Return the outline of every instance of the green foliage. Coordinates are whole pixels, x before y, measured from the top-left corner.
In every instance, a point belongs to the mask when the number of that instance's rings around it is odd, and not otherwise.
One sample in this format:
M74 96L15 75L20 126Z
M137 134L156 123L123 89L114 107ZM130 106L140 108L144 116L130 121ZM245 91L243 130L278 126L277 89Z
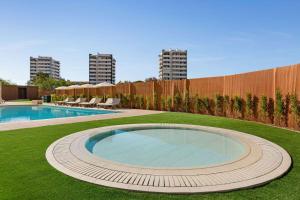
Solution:
M284 114L284 102L282 98L282 95L279 89L276 89L275 97L276 95L275 104L275 114L278 120L280 121L281 117L282 118Z
M5 80L0 78L0 86L1 84L4 85L15 85L15 84L8 80Z
M246 114L250 117L252 116L253 112L253 102L251 93L248 93L246 96Z
M79 97L82 98L86 98L86 95L84 94L80 94ZM105 94L104 97L105 98ZM105 99L105 100L106 100L107 99Z
M181 109L182 100L181 95L177 92L174 96L174 110L176 111L180 111Z
M144 101L144 96L141 95L139 99L139 107L140 109L144 109L145 104Z
M268 105L268 117L272 124L274 121L274 111L275 113L274 109L275 111L274 106L274 100L271 98L269 98Z
M167 109L168 111L172 111L172 99L169 95L167 98L167 102L166 103Z
M231 111L230 106L230 97L227 95L225 95L224 98L224 114L227 115L227 112Z
M144 109L144 97L141 95L134 95L134 107L140 109Z
M262 116L265 117L267 116L268 108L268 103L267 96L262 96L261 99L260 108Z
M216 114L221 115L225 114L224 113L224 97L222 95L218 94L217 94L215 98L216 106Z
M125 108L128 108L129 106L129 95L126 94L122 95L121 93L120 98L121 106Z
M199 113L203 111L204 105L203 107L203 103L197 94L194 98L194 109L196 113Z
M300 107L298 101L297 96L298 95L294 94L290 96L291 110L292 113L297 120L299 120L300 116Z
M146 99L146 109L149 110L151 109L151 100L149 96L147 96Z
M30 82L31 85L38 86L40 89L45 90L49 90L49 91L53 90L58 87L63 86L67 86L71 85L71 82L63 79L59 79L59 80L49 77L49 75L47 74L42 73L38 73L32 82Z
M183 107L184 105L184 111L186 112L190 112L190 104L189 91L187 90L186 89L185 93Z
M140 96L138 95L134 95L134 108L140 108Z
M243 108L243 101L241 97L237 96L235 96L234 99L233 110L240 113L241 114L242 114Z
M166 110L166 101L164 97L161 97L161 109L162 111Z
M158 110L159 107L158 96L156 92L154 92L153 101L153 108L154 110Z
M259 100L257 96L253 96L252 105L252 113L255 118L259 117L258 116L258 110Z

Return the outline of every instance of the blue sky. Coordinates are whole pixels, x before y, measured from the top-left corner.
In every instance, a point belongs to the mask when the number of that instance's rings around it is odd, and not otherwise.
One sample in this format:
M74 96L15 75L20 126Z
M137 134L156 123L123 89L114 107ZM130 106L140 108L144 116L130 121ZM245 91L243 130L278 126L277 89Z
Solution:
M51 56L61 61L61 77L72 80L88 80L88 53L112 53L117 61L116 80L143 80L148 77L158 76L158 55L163 48L179 48L188 50L188 77L191 78L232 74L291 64L300 63L300 13L300 1L276 0L253 0L249 1L239 0L186 0L182 1L168 0L118 0L94 1L90 0L74 1L68 0L34 1L30 0L24 1L7 0L0 2L0 77L23 85L29 78L29 56Z

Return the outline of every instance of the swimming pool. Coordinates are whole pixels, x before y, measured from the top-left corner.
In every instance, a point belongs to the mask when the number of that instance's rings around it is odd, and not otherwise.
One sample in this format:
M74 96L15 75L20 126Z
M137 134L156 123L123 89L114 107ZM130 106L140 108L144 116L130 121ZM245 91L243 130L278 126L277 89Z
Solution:
M61 118L71 117L84 116L104 114L112 113L115 111L105 110L88 109L80 108L65 107L53 106L47 106L42 105L38 106L6 106L0 107L0 123L11 122L18 122L36 120L48 119Z
M141 128L119 129L106 132L90 138L86 144L86 148L95 155L105 159L120 163L143 167L166 168L192 168L217 165L235 160L245 154L246 150L245 146L239 141L227 136L210 132L209 131L174 127L145 127Z

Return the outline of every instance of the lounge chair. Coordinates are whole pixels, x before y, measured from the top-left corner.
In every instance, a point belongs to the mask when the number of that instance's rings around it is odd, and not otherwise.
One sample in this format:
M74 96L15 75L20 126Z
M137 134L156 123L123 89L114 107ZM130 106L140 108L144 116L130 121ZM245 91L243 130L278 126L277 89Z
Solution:
M0 96L0 104L4 104L5 103L5 99L4 101Z
M75 100L71 97L67 97L65 100L61 101L54 102L56 103L54 104L61 105L66 104L66 103L74 101Z
M73 106L78 105L78 104L86 101L86 98L77 98L76 101L68 102L65 104L68 105Z
M120 104L120 99L116 98L108 98L105 103L98 103L97 106L104 107L112 107L112 108Z
M85 102L79 103L79 106L87 107L91 107L96 105L101 102L101 98L95 98L97 97L93 98L88 102Z

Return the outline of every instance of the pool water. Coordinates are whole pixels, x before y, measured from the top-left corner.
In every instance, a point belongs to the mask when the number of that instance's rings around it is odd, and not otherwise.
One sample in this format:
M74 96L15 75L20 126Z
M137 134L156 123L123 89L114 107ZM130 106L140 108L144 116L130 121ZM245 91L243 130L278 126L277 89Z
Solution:
M120 130L115 130L96 135L87 140L86 145L87 150L93 154L107 160L110 160L114 162L143 167L164 168L188 168L205 167L213 165L217 165L235 160L245 154L245 146L238 140L219 134L195 129L151 127L136 128Z
M0 107L0 123L8 122L25 121L35 120L48 119L58 118L73 117L81 116L94 115L102 114L113 113L113 111L105 110L99 110L79 108L72 108L53 106L2 106L4 107Z

